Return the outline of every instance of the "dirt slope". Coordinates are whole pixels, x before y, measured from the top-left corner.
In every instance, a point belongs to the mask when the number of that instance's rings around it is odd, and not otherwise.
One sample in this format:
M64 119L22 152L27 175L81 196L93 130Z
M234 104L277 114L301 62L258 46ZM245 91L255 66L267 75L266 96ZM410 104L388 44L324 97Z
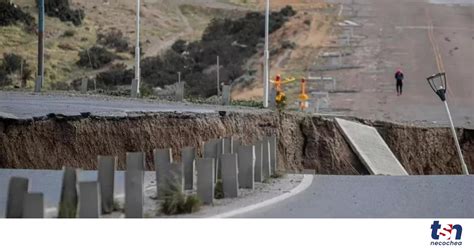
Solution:
M332 118L313 117L290 113L279 114L268 112L250 113L202 114L175 114L165 113L129 118L111 118L87 117L74 119L54 118L32 121L22 121L0 120L0 168L29 168L58 169L66 165L86 169L95 169L97 155L119 155L120 168L124 169L125 152L145 151L147 155L147 165L149 169L153 168L152 161L152 149L172 147L175 159L180 159L179 150L186 146L193 146L202 149L203 142L215 138L232 136L241 140L245 144L249 144L265 135L276 134L279 140L278 149L279 170L312 169L321 174L341 174L350 175L367 173L338 130ZM426 128L400 125L388 123L373 123L363 121L367 124L376 126L390 147L410 174L459 174L461 171L449 131L445 128ZM462 145L466 158L466 162L472 172L474 161L474 130L459 130Z

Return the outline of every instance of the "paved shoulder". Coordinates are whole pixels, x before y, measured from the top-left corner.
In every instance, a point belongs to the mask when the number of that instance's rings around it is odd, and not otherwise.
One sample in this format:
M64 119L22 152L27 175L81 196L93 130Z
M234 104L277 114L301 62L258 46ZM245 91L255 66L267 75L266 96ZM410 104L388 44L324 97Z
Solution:
M236 216L246 218L436 218L474 218L474 197L472 193L474 189L474 177L470 176L316 176L310 188L296 196L271 206L245 214Z

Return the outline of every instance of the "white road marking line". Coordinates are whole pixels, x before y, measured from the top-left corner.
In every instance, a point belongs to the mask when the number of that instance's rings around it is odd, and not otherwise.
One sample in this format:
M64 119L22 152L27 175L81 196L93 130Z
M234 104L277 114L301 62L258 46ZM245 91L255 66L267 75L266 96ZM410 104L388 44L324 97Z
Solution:
M339 18L341 16L344 8L344 5L342 4L341 3L341 7L339 11L338 16Z
M216 215L209 217L210 218L228 218L232 217L253 211L280 202L296 195L302 192L308 188L312 183L314 176L312 175L304 175L302 182L295 188L288 192L281 195L265 201L245 207Z

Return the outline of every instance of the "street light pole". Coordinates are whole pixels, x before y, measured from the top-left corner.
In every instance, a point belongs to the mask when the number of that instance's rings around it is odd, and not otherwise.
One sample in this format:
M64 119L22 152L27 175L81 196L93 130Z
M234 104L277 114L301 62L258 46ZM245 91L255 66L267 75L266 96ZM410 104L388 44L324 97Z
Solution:
M268 108L269 104L269 25L270 5L270 1L266 0L265 22L265 41L264 62L264 95L263 104L265 108Z
M435 93L441 100L444 104L448 117L452 134L458 155L461 163L462 171L464 175L470 175L466 164L464 160L462 152L456 132L449 108L446 97L447 87L446 73L438 73L427 78L427 80L430 86Z
M38 20L38 66L37 77L35 83L35 87L34 92L40 92L43 84L44 78L44 0L39 0L38 3L38 9L39 13Z
M135 57L135 78L132 83L132 91L131 93L132 97L138 97L140 94L140 4L140 0L137 0L136 13L136 36Z
M217 95L219 98L220 94L220 59L218 55L217 57Z
M452 134L459 158L461 163L463 174L468 175L469 175L469 173L463 157L462 152L458 139L457 135L453 122L449 108L447 101L443 101L444 103L445 108L447 112L450 124Z

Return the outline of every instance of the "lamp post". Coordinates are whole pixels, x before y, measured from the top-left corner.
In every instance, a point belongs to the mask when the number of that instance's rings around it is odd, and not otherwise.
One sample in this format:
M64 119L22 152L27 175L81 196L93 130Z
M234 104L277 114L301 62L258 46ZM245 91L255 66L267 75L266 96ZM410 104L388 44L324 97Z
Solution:
M132 97L138 97L140 94L140 4L140 0L137 0L136 13L136 36L135 57L135 77L132 81L131 94Z
M446 73L442 72L443 73L438 73L427 78L427 80L430 86L435 93L441 100L444 104L449 120L452 133L459 158L461 162L462 170L464 175L469 175L469 173L463 157L462 153L457 136L449 108L446 98L447 86Z
M36 77L34 92L40 92L44 81L44 0L39 0L38 3L38 36L38 66L37 79Z
M265 41L264 62L264 95L263 104L265 108L268 108L269 104L269 25L270 1L266 0L265 21Z

